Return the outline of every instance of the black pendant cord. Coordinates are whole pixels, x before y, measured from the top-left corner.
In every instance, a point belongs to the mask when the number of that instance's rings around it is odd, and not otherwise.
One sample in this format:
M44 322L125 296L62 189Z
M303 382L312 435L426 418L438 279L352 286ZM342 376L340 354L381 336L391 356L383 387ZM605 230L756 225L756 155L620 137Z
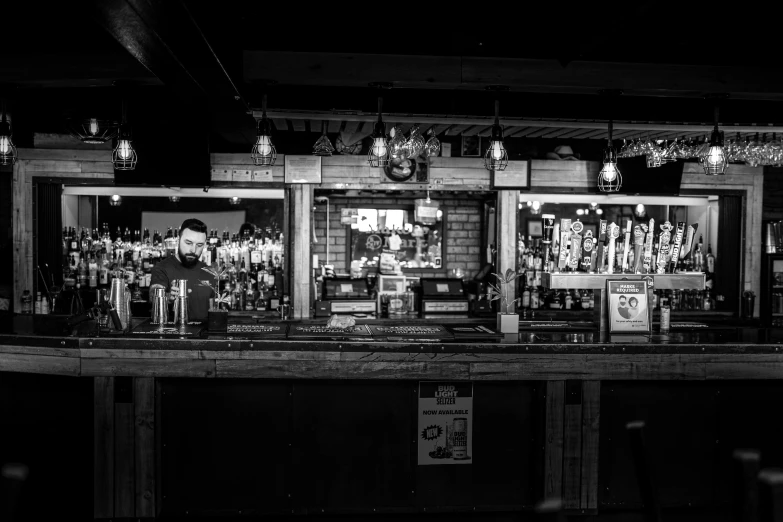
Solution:
M322 120L322 136L328 135L327 134L327 124L326 120Z
M499 112L500 102L497 98L495 101L495 120L494 124L499 126Z
M4 97L0 103L1 107L0 108L2 111L2 118L1 122L6 122L6 101Z
M267 96L265 93L262 98L262 118L266 118L267 117L266 113L267 105Z
M378 123L383 123L382 116L383 102L383 98L379 96L378 99Z

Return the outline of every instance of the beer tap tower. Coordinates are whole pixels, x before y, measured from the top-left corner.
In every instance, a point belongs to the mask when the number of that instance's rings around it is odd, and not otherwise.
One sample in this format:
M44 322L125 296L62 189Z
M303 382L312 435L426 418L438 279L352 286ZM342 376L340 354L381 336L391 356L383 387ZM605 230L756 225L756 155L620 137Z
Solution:
M548 289L586 289L593 290L596 300L601 305L595 307L596 321L602 334L609 331L608 301L605 290L607 280L647 281L648 293L648 303L652 303L652 294L655 289L705 289L705 274L698 272L676 272L670 267L671 273L665 273L652 258L652 250L654 230L654 220L650 220L649 227L643 233L641 228L634 232L635 258L633 265L624 270L622 265L618 267L615 258L615 240L619 238L620 226L613 223L607 226L605 221L601 222L597 252L598 262L590 264L594 271L575 271L575 265L566 261L571 258L565 238L577 239L577 244L581 239L582 224L577 221L578 230L574 230L570 219L561 219L559 263L555 261L553 271L542 273L542 286ZM682 245L683 237L684 223L678 223L671 252L684 259L690 252L691 244ZM666 236L673 228L668 221L661 227ZM609 251L604 263L603 250ZM630 245L630 233L624 244ZM676 267L676 262L673 258L670 266Z

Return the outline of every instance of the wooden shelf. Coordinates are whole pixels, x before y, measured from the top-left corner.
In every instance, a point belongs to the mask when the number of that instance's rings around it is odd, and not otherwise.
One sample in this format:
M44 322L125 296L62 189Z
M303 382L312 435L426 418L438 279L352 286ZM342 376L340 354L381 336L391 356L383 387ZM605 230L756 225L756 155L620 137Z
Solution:
M601 290L606 289L606 280L644 280L653 281L653 289L690 289L703 290L705 286L705 273L688 272L673 274L596 274L575 272L571 273L542 273L542 286L549 289L584 289Z

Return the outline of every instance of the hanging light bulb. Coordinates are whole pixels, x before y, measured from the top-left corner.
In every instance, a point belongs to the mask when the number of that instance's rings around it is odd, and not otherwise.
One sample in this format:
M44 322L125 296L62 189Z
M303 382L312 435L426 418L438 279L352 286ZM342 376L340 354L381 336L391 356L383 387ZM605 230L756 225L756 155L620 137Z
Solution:
M262 101L262 117L257 123L257 139L251 151L251 157L255 165L268 166L274 165L276 158L276 150L271 140L271 126L266 114L267 98L264 94Z
M617 155L612 143L612 135L613 123L610 118L608 126L608 136L607 145L604 152L604 159L603 166L598 177L598 186L600 191L605 192L618 192L622 184L622 177L617 166Z
M313 149L313 154L317 156L331 156L335 149L328 137L327 132L327 125L326 120L322 120L322 134L316 142Z
M5 100L2 100L2 113L0 121L0 165L13 165L17 159L17 150L12 141L12 135L10 122L6 118L6 113Z
M385 131L385 125L382 120L382 111L383 101L382 97L378 97L378 119L374 126L373 132L371 136L373 142L368 153L368 161L371 167L385 167L389 165L390 157L389 145Z
M595 210L596 214L598 215L602 215L604 213L603 209L599 208Z
M495 122L492 127L491 134L490 145L485 154L484 158L485 168L491 171L501 171L505 169L508 163L508 156L504 146L503 135L503 130L499 122L499 100L495 100Z
M99 118L88 118L86 119L70 119L66 120L66 126L72 136L85 144L102 144L111 140L117 135L118 125L116 122L98 119Z
M111 196L110 201L110 206L120 206L122 203L122 197L116 194Z
M122 106L122 117L117 138L117 143L112 155L112 159L115 170L119 170L123 171L130 170L134 170L137 162L137 154L132 145L132 134L131 127L127 123L126 103L123 99Z
M170 196L169 198L170 202L174 203L178 203L180 200L181 199L180 196Z
M589 209L595 211L598 207L598 203L594 202L591 202L589 205Z
M236 197L233 197L229 198L229 203L232 205L237 205L241 203L241 198L234 196Z
M723 175L728 165L728 160L727 155L724 149L724 139L723 132L719 131L718 127L719 109L716 103L714 114L714 128L711 135L708 148L706 148L704 154L700 157L700 161L706 175Z
M433 126L428 132L429 136L430 136L425 145L424 153L428 157L436 157L440 154L441 145L435 134Z

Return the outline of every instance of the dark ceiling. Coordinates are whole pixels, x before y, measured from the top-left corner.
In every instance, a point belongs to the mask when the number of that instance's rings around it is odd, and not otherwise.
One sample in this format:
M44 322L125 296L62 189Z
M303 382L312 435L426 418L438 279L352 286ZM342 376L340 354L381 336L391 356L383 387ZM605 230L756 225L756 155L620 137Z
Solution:
M383 3L383 9L374 12L366 4L296 4L296 9L270 6L268 2L223 0L219 2L123 0L96 0L81 3L61 2L44 6L35 2L16 2L4 7L6 54L0 64L0 75L9 104L18 146L31 146L33 132L62 133L64 117L100 114L119 119L120 95L114 81L128 84L129 117L174 121L183 110L211 120L218 150L245 150L254 137L254 121L247 111L260 106L261 92L268 92L270 109L373 111L376 93L365 86L370 81L392 82L395 88L385 94L387 110L395 113L485 115L492 112L492 95L485 91L486 84L507 84L511 90L502 97L502 114L523 118L607 119L606 98L597 96L599 88L622 88L625 94L611 108L615 119L670 122L710 122L712 102L702 100L707 93L725 93L721 122L766 124L783 121L783 69L777 64L778 46L756 8L735 9L729 17L723 9L706 9L704 5L628 3L601 12L591 3L518 5L512 10L496 4ZM264 86L264 79L277 80L276 85Z

